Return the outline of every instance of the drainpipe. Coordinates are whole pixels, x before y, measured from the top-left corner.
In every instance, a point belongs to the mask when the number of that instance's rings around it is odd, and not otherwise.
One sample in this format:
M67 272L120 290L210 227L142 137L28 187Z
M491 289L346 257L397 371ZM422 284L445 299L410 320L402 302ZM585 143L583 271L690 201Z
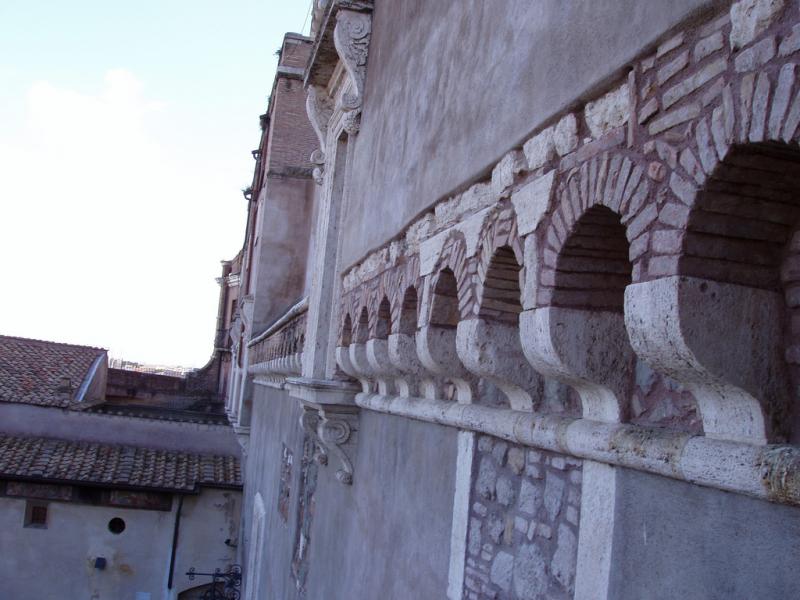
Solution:
M183 499L184 499L182 495L179 497L174 526L170 561L170 565L168 579L168 589L171 590L173 586L173 581L175 562L177 547Z

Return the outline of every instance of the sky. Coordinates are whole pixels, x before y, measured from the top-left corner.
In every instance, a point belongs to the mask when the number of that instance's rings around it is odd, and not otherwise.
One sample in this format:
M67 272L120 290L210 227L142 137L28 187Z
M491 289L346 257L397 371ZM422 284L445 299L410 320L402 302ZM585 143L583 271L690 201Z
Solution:
M222 259L230 259L242 248L246 205L240 191L252 182L254 161L250 151L259 145L258 115L265 112L284 32L308 33L310 0L137 0L0 0L0 326L1 334L105 347L112 356L147 363L201 367L212 355Z

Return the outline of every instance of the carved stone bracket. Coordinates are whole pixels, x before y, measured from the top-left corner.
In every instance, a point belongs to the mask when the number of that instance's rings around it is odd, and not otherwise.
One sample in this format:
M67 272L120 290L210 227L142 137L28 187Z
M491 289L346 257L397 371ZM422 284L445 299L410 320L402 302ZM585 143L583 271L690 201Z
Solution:
M287 388L291 397L297 398L302 403L303 411L299 423L316 444L315 459L320 465L327 465L331 459L335 459L337 464L335 476L341 483L348 485L352 484L354 472L352 458L357 440L358 420L360 408L354 403L354 396L358 389L352 383L339 381L307 379L300 377L286 379Z
M338 466L335 476L342 483L348 485L352 484L354 471L352 462L347 453L354 448L358 421L358 412L350 407L347 411L331 410L326 407L314 407L306 405L300 419L300 424L306 432L314 441L317 448L314 459L321 465L327 465L331 456L337 459Z
M319 464L325 466L328 464L328 455L325 446L317 432L317 428L320 421L318 413L314 410L309 408L304 408L299 421L302 428L312 439L314 443L314 460Z
M326 157L325 150L327 143L327 134L328 124L333 111L332 102L323 87L315 85L309 85L307 89L306 105L307 115L321 146L311 154L310 160L314 165L313 176L316 183L321 185L324 172L324 166Z
M365 13L340 9L336 15L336 24L333 37L336 50L348 74L352 87L352 91L342 95L340 102L341 109L345 111L352 111L360 109L363 99L367 59L371 30L371 16Z

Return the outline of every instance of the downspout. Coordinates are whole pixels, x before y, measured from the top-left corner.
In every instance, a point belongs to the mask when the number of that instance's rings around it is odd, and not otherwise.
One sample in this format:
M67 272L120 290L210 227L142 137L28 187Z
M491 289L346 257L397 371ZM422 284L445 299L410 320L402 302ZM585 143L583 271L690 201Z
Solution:
M171 553L167 588L171 590L173 586L173 580L177 548L179 533L181 514L184 497L181 495L179 497L174 526Z

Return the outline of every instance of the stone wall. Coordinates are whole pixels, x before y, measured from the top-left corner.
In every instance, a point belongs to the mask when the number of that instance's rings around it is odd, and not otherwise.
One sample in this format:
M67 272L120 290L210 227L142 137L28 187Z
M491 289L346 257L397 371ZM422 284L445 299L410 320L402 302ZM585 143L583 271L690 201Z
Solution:
M581 491L581 462L575 459L511 444L488 436L478 436L469 524L464 597L470 600L532 600L543 597L555 599L573 598Z

